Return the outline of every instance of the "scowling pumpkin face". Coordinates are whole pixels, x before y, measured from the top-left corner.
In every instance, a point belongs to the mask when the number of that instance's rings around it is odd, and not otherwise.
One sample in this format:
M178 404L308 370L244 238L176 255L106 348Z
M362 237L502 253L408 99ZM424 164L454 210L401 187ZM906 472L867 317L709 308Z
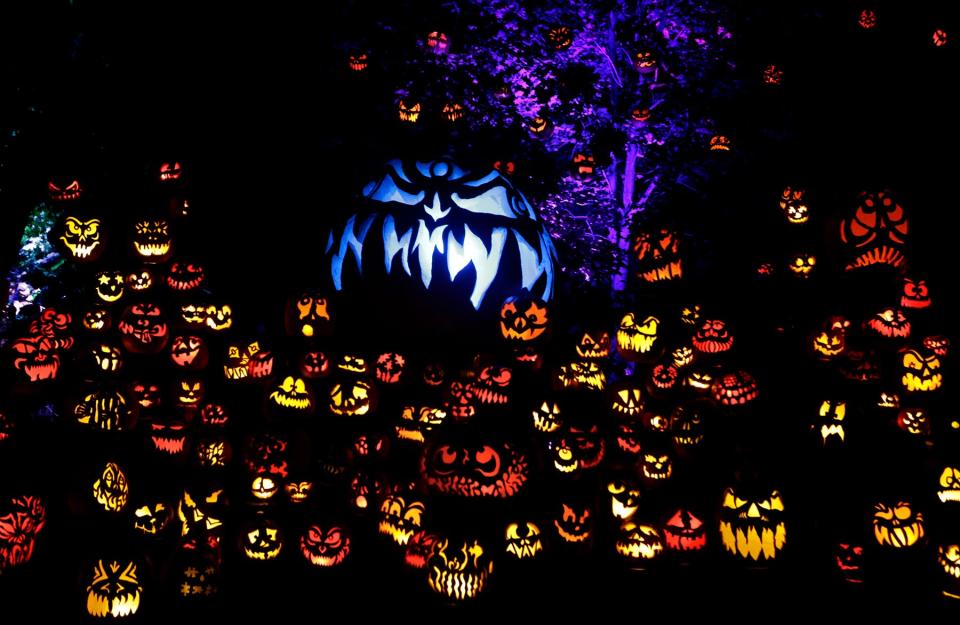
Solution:
M846 267L846 271L878 265L886 265L900 269L906 266L906 259L901 250L909 235L909 223L906 212L887 190L875 193L862 193L859 198L858 205L850 217L842 220L840 224L840 234L842 242L852 248L854 258Z
M942 385L941 362L935 353L924 353L914 349L908 349L902 353L901 359L903 374L901 380L902 385L907 391L916 392L926 392L938 390Z
M634 240L633 250L637 263L637 277L648 283L680 279L682 276L682 260L679 254L679 238L676 232L668 229L661 229L657 231L646 231L638 233Z
M622 318L618 327L616 338L617 348L621 355L628 360L635 358L642 354L650 353L658 337L659 319L653 316L648 316L638 323L637 316L630 311Z
M184 261L173 261L169 267L166 282L169 287L176 291L187 291L195 289L201 286L205 279L205 272L203 266L197 263Z
M720 532L723 545L726 551L741 558L755 561L764 560L774 560L785 545L786 539L785 523L782 517L784 509L783 500L778 490L772 490L753 498L744 499L732 488L727 488L724 494L721 511Z
M653 526L640 524L628 519L620 525L618 537L615 546L616 552L623 557L634 560L652 560L660 556L663 551L663 542L658 531Z
M429 291L454 289L461 297L460 301L478 310L487 299L498 306L510 295L524 288L544 301L549 301L553 291L555 250L551 239L531 206L510 181L495 170L479 173L465 171L447 159L430 162L389 162L382 178L367 185L362 192L368 201L362 210L331 231L326 247L334 286L338 291L354 276L366 276L377 272L408 277Z
M428 558L432 555L434 546L440 538L437 535L422 530L415 533L408 543L404 559L405 564L415 569L426 569Z
M567 365L561 365L557 378L563 388L580 389L602 391L606 385L606 374L597 362L585 360L572 362Z
M506 498L516 495L528 480L528 464L525 456L508 443L458 443L441 441L427 449L422 457L421 471L429 488L438 493L472 498L477 497Z
M942 471L939 478L939 489L937 493L939 499L942 503L953 502L960 502L960 469L950 466L946 466Z
M613 398L611 404L611 411L616 415L624 417L634 417L640 414L644 407L644 403L641 389L633 383L628 382L621 383L613 389Z
M166 504L162 502L156 502L154 505L146 504L134 510L134 518L133 527L144 534L151 535L155 535L164 530L172 518L173 510Z
M553 432L560 428L562 424L560 406L555 402L550 402L545 400L538 409L532 411L532 416L534 429L538 432L545 433Z
M398 545L406 545L414 534L421 528L425 506L421 501L412 501L408 503L402 496L392 495L384 499L380 508L380 520L378 526L379 533L388 537Z
M529 522L511 523L507 525L505 532L505 551L517 559L523 560L536 558L544 549L540 537L540 531L536 524Z
M665 522L663 529L666 547L669 549L684 552L701 551L705 548L707 539L706 528L702 521L687 509L680 508Z
M493 572L493 562L478 541L469 539L462 542L452 542L447 539L441 539L434 546L433 553L428 562L428 584L433 591L455 600L474 599L485 589L489 575Z
M584 542L591 536L593 520L590 508L585 506L570 505L563 503L558 517L554 519L554 526L561 539L570 543L579 543Z
M597 331L593 332L584 332L575 347L576 352L579 357L586 360L602 359L608 357L610 353L610 338L609 333L602 331Z
M914 511L911 503L902 501L892 505L882 501L874 506L873 520L874 534L878 545L900 549L914 546L924 538L925 532L924 516L920 511Z
M63 222L58 240L67 256L74 261L86 262L96 260L104 249L104 239L101 220L97 218L86 220L73 216L66 216Z
M314 524L309 526L300 539L300 554L313 566L328 568L341 565L350 553L351 540L347 527L336 525L327 526L318 524Z
M509 394L512 377L511 369L499 366L489 366L483 368L471 385L471 389L478 402L482 405L501 405L509 403Z
M99 560L94 567L92 578L86 589L86 608L89 615L95 618L121 618L135 614L140 606L142 588L137 575L137 566L132 562L125 562Z

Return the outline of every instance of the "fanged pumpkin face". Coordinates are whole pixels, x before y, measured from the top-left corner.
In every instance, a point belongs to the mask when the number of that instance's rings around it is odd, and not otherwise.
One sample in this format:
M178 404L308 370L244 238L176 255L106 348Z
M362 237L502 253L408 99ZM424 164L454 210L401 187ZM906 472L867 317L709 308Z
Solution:
M906 242L909 232L909 222L904 209L886 190L875 193L861 193L857 207L852 216L841 221L840 227L841 240L853 249L856 256L846 267L847 271L859 268L885 264L898 269L905 267L906 259L900 249Z
M784 188L779 202L779 206L790 224L801 224L806 223L809 219L809 209L804 198L805 190L788 186Z
M169 268L166 281L168 286L172 289L178 291L187 291L195 289L199 287L203 284L205 277L205 272L203 266L197 263L182 261L174 261Z
M184 423L180 421L172 421L164 422L155 421L150 424L150 439L154 449L162 453L173 455L178 455L184 453L186 442L186 432Z
M421 111L421 107L420 103L408 98L399 100L397 106L399 119L404 122L413 123L417 123Z
M32 382L56 379L60 365L60 357L54 340L47 337L37 336L30 336L17 339L11 342L11 349L14 355L13 365L16 370L20 371Z
M525 341L531 341L541 336L547 329L549 322L549 310L547 304L538 298L525 294L526 295L509 297L500 308L500 324L501 334L506 340Z
M637 275L641 280L651 283L678 279L682 277L682 260L679 255L679 238L673 230L662 229L658 231L639 233L634 240L633 251L638 264Z
M464 109L463 105L455 101L450 101L445 103L441 111L441 116L448 122L456 122L464 117Z
M932 353L925 354L913 349L902 352L901 362L903 372L901 383L906 390L912 392L926 392L938 390L942 385L941 363L936 354Z
M637 512L641 494L639 489L634 485L622 480L613 480L607 484L607 491L610 496L612 516L616 519L623 520L631 518Z
M421 501L412 501L408 503L402 496L387 496L383 501L380 508L380 520L378 526L378 532L382 535L388 536L392 541L399 545L406 545L412 537L421 527L426 506Z
M120 563L122 562L98 560L95 566L91 580L86 589L86 608L89 615L94 618L122 618L136 614L140 606L142 588L137 575L137 566L132 562Z
M931 304L931 299L928 287L925 279L919 279L915 280L909 277L904 277L903 282L903 287L900 304L902 308L919 309L928 308Z
M539 527L530 521L521 523L511 523L507 525L505 532L505 551L517 559L534 559L544 550L540 537L541 533Z
M895 308L887 308L873 315L866 323L866 327L882 337L889 338L909 338L911 330L911 324L902 310Z
M652 560L660 556L663 551L663 542L658 531L653 526L638 524L631 520L627 520L622 523L619 529L619 534L615 546L616 552L622 556L634 560Z
M95 499L107 512L120 512L126 505L129 494L129 490L126 476L117 464L111 462L106 464L99 478L93 483L92 492Z
M133 244L135 252L146 262L161 262L169 256L172 250L172 242L169 224L166 220L142 220L134 223Z
M561 365L557 378L564 388L572 388L577 389L582 388L587 390L602 391L606 385L606 375L598 362L585 360L572 362L567 365Z
M736 372L723 375L714 382L711 388L714 399L723 406L741 406L755 400L758 396L758 386L752 375L742 370Z
M914 546L924 538L925 533L924 518L922 512L915 512L909 502L901 501L892 506L884 502L877 503L874 507L873 521L874 535L879 545L898 549Z
M560 516L554 520L554 526L561 539L570 543L578 543L585 542L592 534L592 515L589 507L582 507L571 506L564 503L561 507Z
M479 375L471 385L471 389L478 402L482 405L503 405L509 403L509 394L512 376L511 368L498 366L489 366L482 369Z
M446 412L438 408L427 406L416 407L412 406L405 406L401 412L400 423L395 426L395 432L398 439L416 442L421 444L425 442L425 437L436 427L442 424L446 417Z
M276 386L269 396L270 400L277 406L298 411L306 411L310 409L313 404L311 396L303 379L292 376L286 376L280 384Z
M50 199L56 202L76 200L81 196L83 189L80 183L77 179L56 179L48 181L47 188Z
M244 554L248 559L259 560L274 560L279 556L284 544L280 529L274 521L267 519L260 519L256 524L242 535L242 545Z
M364 72L369 66L369 60L367 52L355 51L348 55L348 68L354 72Z
M155 535L161 532L168 524L172 518L173 511L168 505L162 502L158 502L152 505L146 504L134 510L134 516L133 527L144 534L151 535Z
M93 260L99 256L104 244L101 228L101 220L96 218L85 220L72 216L67 216L64 220L61 234L59 240L70 258L77 261L86 261Z
M331 413L342 416L363 416L372 410L375 397L375 390L366 380L347 380L334 384L330 390L328 406Z
M456 445L442 443L427 449L422 458L421 470L429 487L437 493L472 498L480 497L507 498L517 494L528 480L528 465L526 457L508 444L472 444Z
M942 472L939 479L938 499L943 503L952 502L960 502L960 469L950 466L946 466Z
M641 388L629 383L613 390L613 399L611 405L611 409L614 414L626 417L634 417L640 414L644 406Z
M627 359L642 354L650 353L657 338L659 323L659 319L653 316L648 316L637 324L636 314L629 312L621 319L616 337L618 351Z
M644 478L648 480L657 481L666 480L670 478L672 474L672 460L669 454L651 453L644 453L641 460L641 472Z
M433 553L428 562L428 584L433 591L454 600L459 601L476 598L485 589L488 578L493 570L493 563L477 540L467 540L460 543L453 543L446 539L441 539L434 546Z
M845 431L844 424L846 412L846 402L839 400L824 400L820 406L818 414L818 419L813 427L818 429L822 443L825 445L832 441L845 442Z
M560 406L555 402L550 402L545 400L538 409L532 411L533 426L536 431L543 433L548 433L556 431L562 424Z
M663 529L666 547L672 550L684 552L696 552L705 549L707 539L706 528L702 521L688 510L680 508L665 522Z
M327 527L315 524L309 527L300 539L300 553L313 566L328 568L338 566L346 559L350 552L351 540L346 527L336 526Z
M755 561L775 559L786 543L785 523L782 518L784 507L782 498L778 490L769 491L764 498L742 499L733 488L727 488L724 494L721 511L720 531L723 545L726 551L741 558Z
M729 331L724 321L717 319L711 319L703 322L692 338L692 346L698 351L712 354L726 352L732 347L734 339L732 335Z

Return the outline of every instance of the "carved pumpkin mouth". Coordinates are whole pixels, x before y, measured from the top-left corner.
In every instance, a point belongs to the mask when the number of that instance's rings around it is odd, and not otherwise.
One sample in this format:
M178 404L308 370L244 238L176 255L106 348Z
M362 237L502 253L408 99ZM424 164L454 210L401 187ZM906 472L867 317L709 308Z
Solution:
M948 575L956 579L960 579L960 546L956 545L949 545L945 547L941 545L938 548L938 562L944 572Z

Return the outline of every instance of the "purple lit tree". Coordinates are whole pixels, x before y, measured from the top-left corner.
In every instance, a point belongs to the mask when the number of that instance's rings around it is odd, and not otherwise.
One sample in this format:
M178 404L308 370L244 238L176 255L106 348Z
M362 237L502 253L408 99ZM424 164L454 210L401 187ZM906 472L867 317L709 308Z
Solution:
M723 96L731 82L729 51L730 32L724 27L722 11L706 0L553 0L535 4L508 0L464 0L442 4L433 24L417 2L377 25L392 36L390 48L370 53L394 82L395 107L416 108L418 122L432 118L468 128L476 135L496 131L523 137L516 160L549 160L556 183L531 192L558 245L564 272L593 285L607 284L615 292L626 288L633 231L648 208L664 205L679 186L693 188L701 175L712 130L708 109L713 98Z

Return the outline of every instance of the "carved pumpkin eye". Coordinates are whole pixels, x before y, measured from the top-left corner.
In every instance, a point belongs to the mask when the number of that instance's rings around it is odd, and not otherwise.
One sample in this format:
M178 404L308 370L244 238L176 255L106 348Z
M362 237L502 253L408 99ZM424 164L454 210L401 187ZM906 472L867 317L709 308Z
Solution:
M496 450L489 446L483 446L479 451L475 452L474 456L477 466L477 471L486 477L494 477L500 473L500 455Z
M436 470L439 472L450 473L458 462L459 454L457 450L453 449L446 445L441 445L435 454L435 460Z

